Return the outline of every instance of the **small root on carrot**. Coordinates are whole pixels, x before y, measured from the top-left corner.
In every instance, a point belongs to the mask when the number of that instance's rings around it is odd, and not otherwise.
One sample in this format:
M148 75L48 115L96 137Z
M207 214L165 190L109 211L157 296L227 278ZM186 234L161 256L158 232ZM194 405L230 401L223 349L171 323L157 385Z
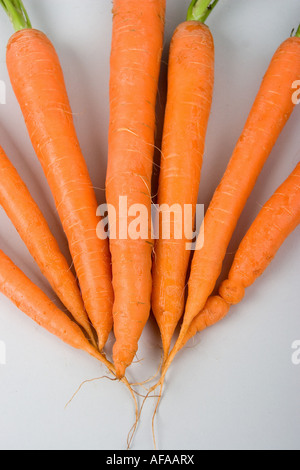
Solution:
M132 362L132 364L138 364L143 362L144 360L144 358L140 359L137 358L137 359Z
M161 369L163 362L163 352L161 355L161 359L157 370L154 375L142 382L132 383L129 385L132 387L136 386L140 386L145 389L144 385L150 382L155 379L158 375Z
M139 406L135 394L137 393L132 388L126 378L121 379L121 381L126 387L129 391L133 399L135 408L135 421L128 434L127 439L127 449L130 449L140 418ZM65 410L68 407L80 391L84 385L103 379L107 379L114 382L120 380L116 377L102 376L100 377L86 380L82 382L76 391L68 402L65 406Z
M155 432L155 420L162 397L163 381L160 386L160 391L158 397L158 398L155 409L153 414L152 421L152 433L153 437L154 449L157 450L157 446Z
M78 394L84 385L91 383L95 381L101 380L105 378L111 381L117 381L117 378L113 378L108 376L103 376L96 378L92 379L88 379L82 382L76 391L72 396L65 406L65 410L67 408Z
M127 379L124 377L121 381L123 382L128 389L133 399L135 406L135 422L131 428L128 434L127 439L127 450L129 450L132 444L132 442L138 426L140 418L140 414L137 400L135 394L135 392L130 385Z

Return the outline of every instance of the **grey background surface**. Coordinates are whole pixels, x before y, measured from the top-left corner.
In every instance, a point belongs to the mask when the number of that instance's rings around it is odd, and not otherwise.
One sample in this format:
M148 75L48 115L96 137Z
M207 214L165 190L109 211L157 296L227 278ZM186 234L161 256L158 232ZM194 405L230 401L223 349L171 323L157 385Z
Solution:
M234 309L225 320L196 338L177 358L168 376L163 400L157 417L156 430L159 449L299 449L300 423L300 366L292 363L292 343L300 338L299 262L300 258L299 227L282 248L271 266L260 281L249 290L243 303ZM1 295L0 302L0 340L6 343L7 365L0 365L0 449L123 449L134 412L129 395L121 385L104 379L86 385L66 410L65 405L82 381L98 377L106 373L103 367L83 353L73 350L42 330ZM216 55L216 76L214 102L210 121L199 201L207 205L225 169L271 57L279 45L300 22L299 0L222 0L208 23L215 37ZM111 0L25 0L33 25L47 33L53 42L61 59L81 145L89 167L99 202L103 202L107 152L109 62L111 27ZM5 63L5 46L12 32L11 25L0 11L0 79L7 84L7 104L0 106L0 142L26 182L45 215L64 252L68 255L67 247L46 181L30 143L19 108L10 86ZM299 160L299 135L300 107L297 107L264 169L240 221L226 258L225 272L240 241L262 205L292 170ZM0 211L0 244L2 249L37 283L56 301L47 284L5 214ZM129 378L133 381L144 380L156 372L161 353L159 335L154 321L150 319L140 343L139 361L129 369ZM164 96L168 47L173 30L184 18L190 0L168 0L164 58L162 69L160 115ZM151 419L155 402L149 400L145 407L133 449L152 449Z

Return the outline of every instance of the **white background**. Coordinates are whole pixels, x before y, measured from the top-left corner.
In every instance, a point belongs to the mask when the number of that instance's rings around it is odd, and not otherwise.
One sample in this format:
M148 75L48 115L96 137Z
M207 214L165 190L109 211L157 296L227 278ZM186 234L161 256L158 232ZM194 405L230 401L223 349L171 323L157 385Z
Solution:
M283 246L274 262L264 275L247 293L245 300L221 323L205 332L178 356L169 374L156 426L159 449L299 449L300 421L300 367L292 364L292 343L300 337L299 265L300 249L298 228ZM6 343L7 365L0 365L0 449L123 449L134 412L127 390L120 384L104 380L88 384L65 411L64 406L82 381L100 376L105 372L103 367L83 353L73 350L42 330L1 296L0 301L0 340ZM221 0L208 22L215 37L216 55L216 76L214 101L209 128L199 201L207 205L225 169L271 57L279 45L300 22L300 0ZM111 0L25 0L33 25L48 34L58 51L64 71L79 137L91 174L99 202L103 202L107 152L109 59L111 30ZM67 255L67 247L46 181L31 146L19 108L10 86L5 63L5 47L12 29L5 15L0 12L0 79L7 83L7 105L0 105L0 142L26 182L45 215L63 250ZM286 127L261 175L239 224L226 260L227 270L233 253L261 206L293 169L299 160L299 106ZM5 214L0 212L0 246L36 283L54 297ZM155 373L160 357L160 338L152 319L144 332L138 357L142 362L133 365L128 372L131 381L144 380ZM189 0L168 0L164 59L166 63L171 35L177 24L184 20ZM152 449L151 420L154 402L150 399L145 408L133 449ZM160 115L165 92L166 66L164 62L162 69Z

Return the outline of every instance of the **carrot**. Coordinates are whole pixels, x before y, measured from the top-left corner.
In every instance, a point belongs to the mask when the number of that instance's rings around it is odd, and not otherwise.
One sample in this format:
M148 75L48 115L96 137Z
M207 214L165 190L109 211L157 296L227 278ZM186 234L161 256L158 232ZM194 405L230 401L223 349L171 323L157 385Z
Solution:
M300 37L294 36L286 40L276 52L266 73L244 129L235 149L224 176L214 195L204 220L204 246L194 254L188 288L188 298L182 328L176 344L168 360L169 365L180 348L192 321L204 307L207 300L214 288L221 271L226 251L242 211L255 185L257 179L281 132L288 120L295 106L292 97L294 92L293 83L300 78Z
M78 278L86 310L98 336L99 349L104 347L112 327L112 309L113 295L109 249L107 240L101 240L97 237L96 230L99 220L96 215L97 202L85 161L81 151L75 129L62 71L55 49L49 40L42 32L32 29L25 9L21 1L6 0L2 3L8 13L17 32L9 40L7 51L7 65L10 78L15 94L19 102L32 143L43 169L54 197L57 210L66 235Z
M280 187L264 206L243 240L237 252L227 280L223 282L220 288L220 294L228 304L238 304L243 298L245 293L245 289L253 284L258 277L262 275L273 259L279 249L288 236L293 232L300 222L300 161L295 169L289 177Z
M207 326L211 326L226 316L231 306L241 302L245 294L245 289L253 284L265 271L284 242L300 223L300 161L295 169L285 182L280 186L274 194L263 207L241 243L237 252L227 280L222 283L219 290L219 296L209 298L204 309L192 322L185 338L185 343L199 331L203 331Z
M79 326L74 322L51 301L42 290L31 281L0 249L0 292L10 299L19 309L33 320L52 334L56 336L66 343L74 348L83 350L102 362L112 372L114 371L113 367L107 360L85 337Z
M195 336L198 332L202 332L207 328L212 326L226 317L230 310L230 306L220 295L209 297L203 310L196 316L192 322L182 343L182 349L188 341Z
M163 135L161 165L158 195L158 204L160 208L160 227L163 227L163 221L166 214L171 216L172 207L181 208L183 220L186 206L192 206L192 229L194 224L208 121L212 103L214 80L214 42L211 32L204 22L210 11L207 7L210 1L197 2L204 10L205 15L199 12L197 18L191 4L187 20L178 26L173 36L170 48L168 71L168 92ZM163 235L155 242L153 276L152 309L160 329L165 358L168 354L175 329L184 311L186 278L191 251L187 246L190 241L184 235L178 240L175 224L170 228L170 238L164 240Z
M42 273L46 277L54 291L73 317L85 330L94 344L96 344L94 339L92 330L82 300L77 284L76 280L72 273L66 260L60 250L56 240L52 234L48 225L44 217L18 173L7 157L3 149L0 146L0 204L12 222L28 249L30 253L37 263Z
M108 167L106 186L107 202L116 209L117 223L127 214L119 213L118 209L121 196L127 199L129 209L136 204L147 209L148 229L146 236L132 239L128 236L118 236L109 240L112 257L113 283L115 298L113 309L115 341L113 356L118 378L122 377L126 369L131 363L137 351L139 338L149 317L152 282L151 272L153 243L151 233L151 183L154 147L155 123L155 108L163 40L165 9L166 0L113 0L113 27L111 57L110 98L110 113ZM128 224L132 223L132 217L128 217Z
M219 295L209 297L204 307L192 321L183 339L178 347L178 352L195 335L225 318L230 309L230 305L239 303L244 297L245 289L254 283L257 278L262 275L273 259L279 249L286 239L300 223L300 163L298 163L294 171L269 200L264 206L257 217L244 238L237 252L227 280L220 286ZM161 379L149 391L147 397L159 386L161 391L153 418L153 434L155 442L154 425L154 419L160 402L162 390L166 374L175 356L173 349L162 369Z
M111 373L115 376L115 367L106 358L104 354L100 352L87 340L79 326L74 322L51 301L42 290L31 281L0 249L0 292L8 298L25 314L50 333L56 336L71 347L84 351L105 365ZM128 445L131 443L139 419L138 404L134 393L126 378L122 378L122 382L128 389L134 401L135 407L136 420L130 434Z

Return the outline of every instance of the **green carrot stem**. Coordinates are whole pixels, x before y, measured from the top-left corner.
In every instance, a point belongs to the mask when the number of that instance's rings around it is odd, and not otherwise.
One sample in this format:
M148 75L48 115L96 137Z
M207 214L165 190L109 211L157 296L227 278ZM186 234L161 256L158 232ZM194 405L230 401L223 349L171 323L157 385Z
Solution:
M187 15L187 21L197 21L203 23L204 23L219 1L220 0L192 0L192 1L189 7Z
M9 17L16 32L23 29L31 29L32 27L31 23L26 10L23 4L22 0L0 0L0 3Z

